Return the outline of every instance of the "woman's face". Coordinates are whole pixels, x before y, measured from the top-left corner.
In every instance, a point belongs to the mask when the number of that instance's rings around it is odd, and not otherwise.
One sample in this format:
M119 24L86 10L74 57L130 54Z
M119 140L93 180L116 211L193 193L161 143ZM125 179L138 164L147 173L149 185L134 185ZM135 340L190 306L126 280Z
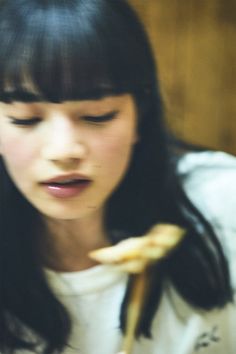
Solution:
M126 172L130 162L133 147L137 140L137 116L136 107L133 97L127 93L123 95L106 97L98 100L68 101L61 103L35 102L31 103L15 102L10 104L0 103L0 151L9 175L17 187L30 203L43 214L50 217L69 220L83 218L103 209L107 200L120 183Z

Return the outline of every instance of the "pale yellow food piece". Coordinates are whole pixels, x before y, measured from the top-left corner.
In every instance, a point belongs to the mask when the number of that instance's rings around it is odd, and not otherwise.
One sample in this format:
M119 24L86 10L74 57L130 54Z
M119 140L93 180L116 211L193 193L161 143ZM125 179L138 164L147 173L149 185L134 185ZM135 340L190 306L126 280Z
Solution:
M126 272L133 274L138 274L142 272L147 266L148 263L147 260L143 259L134 259L136 260L132 260L118 264L116 265L116 269L121 271Z
M92 258L99 262L106 264L114 264L118 269L126 271L130 273L138 273L144 270L147 265L164 257L180 242L184 234L184 230L178 226L166 224L160 224L154 226L145 236L130 238L121 242L114 246L108 247L93 251L88 255Z

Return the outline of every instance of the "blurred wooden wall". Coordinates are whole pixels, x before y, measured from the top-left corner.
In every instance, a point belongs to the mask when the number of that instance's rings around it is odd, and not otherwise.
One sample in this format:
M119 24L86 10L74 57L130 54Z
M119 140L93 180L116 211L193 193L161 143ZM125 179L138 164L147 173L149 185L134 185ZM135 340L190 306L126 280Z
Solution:
M173 130L181 137L189 141L236 154L236 0L130 0L131 4L136 8L148 31L158 61L159 75L168 119Z

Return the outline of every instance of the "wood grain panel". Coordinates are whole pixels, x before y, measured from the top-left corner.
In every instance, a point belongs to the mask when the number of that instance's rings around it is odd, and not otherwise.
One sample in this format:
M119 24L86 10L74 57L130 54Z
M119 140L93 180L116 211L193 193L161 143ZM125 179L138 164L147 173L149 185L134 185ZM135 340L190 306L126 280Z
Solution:
M236 0L190 0L186 1L180 0L130 0L131 4L136 8L148 31L158 63L160 80L165 103L168 120L173 130L180 136L189 141L236 154L236 24Z

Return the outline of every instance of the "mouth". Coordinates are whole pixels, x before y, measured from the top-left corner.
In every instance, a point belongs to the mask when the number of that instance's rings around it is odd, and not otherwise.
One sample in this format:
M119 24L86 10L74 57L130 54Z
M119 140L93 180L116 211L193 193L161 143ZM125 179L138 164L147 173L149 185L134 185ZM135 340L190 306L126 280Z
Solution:
M62 198L69 198L77 196L91 184L92 180L86 177L82 176L74 175L70 175L72 176L61 176L50 179L41 183L49 194L55 197Z
M47 185L48 185L56 187L68 187L82 185L89 184L87 183L91 182L91 181L87 179L74 179L70 180L67 180L59 182L45 182L42 184Z
M57 176L55 177L42 182L40 183L46 185L65 186L69 186L73 185L82 184L90 182L92 180L85 176L76 174L71 174L69 175L65 175Z

